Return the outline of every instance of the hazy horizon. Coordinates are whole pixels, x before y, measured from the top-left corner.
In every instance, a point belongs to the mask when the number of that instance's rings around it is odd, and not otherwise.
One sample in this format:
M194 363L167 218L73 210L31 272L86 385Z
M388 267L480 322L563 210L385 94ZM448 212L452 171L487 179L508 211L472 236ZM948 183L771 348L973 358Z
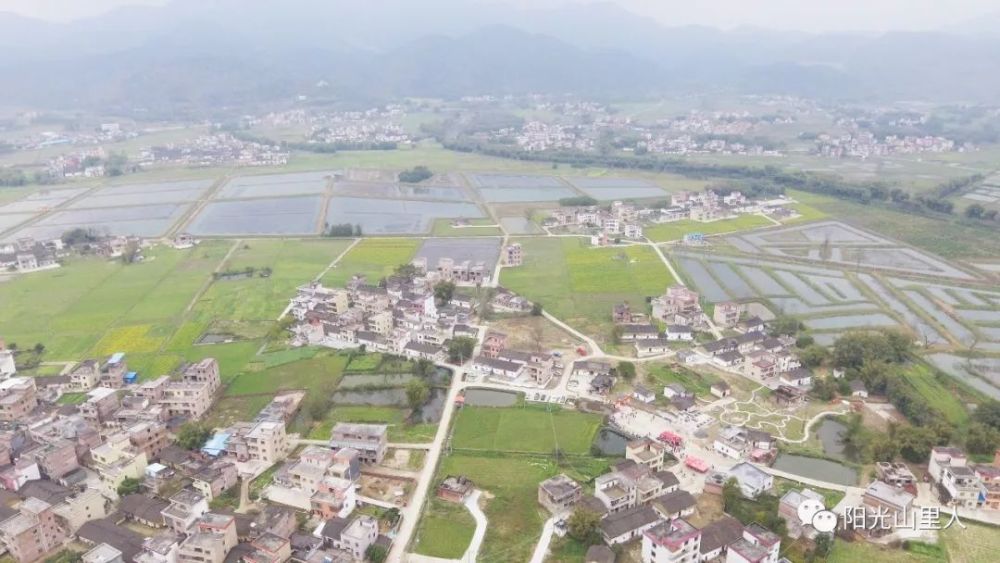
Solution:
M751 3L740 0L711 0L695 4L679 0L602 0L618 5L635 13L652 18L665 26L700 25L725 29L752 27L813 32L866 31L870 32L934 30L973 21L977 18L997 13L998 7L990 0L955 0L946 4L936 0L845 0L835 3L803 3L796 0L761 0ZM116 8L141 5L152 6L168 4L171 0L0 0L0 11L52 21L65 22L100 15ZM598 3L591 0L467 0L471 3L511 4L523 8L556 7L568 5Z

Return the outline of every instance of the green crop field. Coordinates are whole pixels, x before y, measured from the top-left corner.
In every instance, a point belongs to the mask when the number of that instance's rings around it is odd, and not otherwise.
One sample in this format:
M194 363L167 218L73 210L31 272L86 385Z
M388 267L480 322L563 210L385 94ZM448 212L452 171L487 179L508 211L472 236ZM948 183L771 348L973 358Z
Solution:
M685 220L659 224L644 229L645 236L655 242L664 242L681 240L687 233L701 233L707 235L711 235L749 230L774 225L769 219L760 215L742 215L734 218L708 222Z
M956 425L963 426L968 422L968 412L961 401L957 397L955 391L946 387L944 383L936 377L934 371L926 365L920 364L915 364L908 367L903 373L904 377L916 390L922 396L927 400L930 407L942 413L949 422Z
M95 259L74 259L62 268L18 277L0 286L0 299L5 305L0 312L0 321L6 340L27 346L39 341L47 346L46 360L79 360L90 354L103 353L107 350L142 353L155 351L170 338L182 320L185 308L196 296L228 249L228 243L206 243L196 248L183 251L159 248L148 251L146 262L127 266L118 261Z
M942 543L946 548L949 561L953 563L984 563L995 561L996 555L1000 549L1000 528L968 522L963 522L964 528L954 525L943 531L940 535ZM944 516L946 522L950 516Z
M354 274L362 274L368 277L369 283L375 284L382 278L392 273L397 266L408 263L412 260L420 245L420 241L400 238L376 239L366 238L356 245L322 280L323 284L330 287L343 287Z
M347 248L350 242L344 240L327 239L323 240L256 240L237 243L237 248L225 265L224 271L238 271L254 267L258 272L251 278L214 281L196 305L195 312L198 319L264 320L273 321L284 310L297 287L310 281ZM268 277L262 277L259 272L264 268L271 268L272 272Z
M542 305L546 310L575 328L601 341L610 341L612 329L610 313L612 305L627 300L635 306L644 303L646 297L662 294L675 281L653 249L643 246L632 246L616 248L592 248L582 238L530 238L516 240L523 245L525 254L524 266L502 269L500 284Z
M294 293L295 287L312 279L349 245L348 241L326 240L258 240L246 242L207 241L197 247L180 251L162 247L148 249L143 263L124 265L119 261L94 258L71 258L63 268L17 277L0 286L0 299L6 305L0 312L0 320L6 340L27 347L39 342L46 346L44 361L76 361L124 351L130 370L137 371L143 381L174 371L182 362L214 357L219 360L224 380L230 381L240 374L262 346L264 337ZM213 272L248 268L271 268L270 276L227 281L213 279ZM218 330L244 340L225 344L197 345L202 333Z
M542 453L549 453L557 449L569 454L587 454L589 450L601 422L600 416L559 409L549 412L539 407L505 408L471 407L462 408L458 416L452 442L453 448L495 451L508 451Z

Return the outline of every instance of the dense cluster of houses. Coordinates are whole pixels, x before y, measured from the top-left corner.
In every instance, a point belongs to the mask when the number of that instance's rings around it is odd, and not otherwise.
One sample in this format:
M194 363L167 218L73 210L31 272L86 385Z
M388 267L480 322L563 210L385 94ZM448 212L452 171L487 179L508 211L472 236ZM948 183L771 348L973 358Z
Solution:
M668 451L666 445L647 439L638 439L626 444L625 461L615 464L610 472L595 478L593 494L587 494L582 485L562 474L540 482L538 489L538 503L556 517L563 517L577 509L587 510L601 516L598 530L604 543L590 547L586 561L615 561L613 546L637 540L642 542L642 562L647 563L701 562L722 558L727 562L762 561L777 561L780 538L772 532L756 524L745 526L731 516L723 515L699 529L688 522L698 510L698 503L694 496L682 489L676 475L666 469ZM565 520L560 520L556 525L557 533L565 533Z
M444 343L455 337L476 334L477 330L470 324L474 313L472 300L456 299L439 307L435 299L433 281L426 276L413 277L393 276L385 280L384 286L369 285L364 277L355 277L343 288L328 288L316 283L300 287L291 304L290 312L299 322L293 329L295 343L321 345L334 348L352 348L363 347L369 351L390 353L417 359L422 358L438 362L445 357Z
M520 350L509 347L508 335L492 330L486 333L481 349L481 353L473 359L471 368L473 372L482 376L517 385L544 387L555 376L562 373L563 365L560 358L548 352L537 350Z
M443 259L436 270L428 270L424 259L414 260L416 274L412 276L392 275L378 285L370 285L363 276L354 276L344 288L327 288L316 282L298 288L297 295L292 299L289 311L298 322L293 328L293 343L321 345L339 349L363 347L369 351L395 354L412 359L424 359L437 362L445 359L447 341L460 337L477 337L479 330L473 323L479 311L478 300L456 291L447 302L440 303L435 296L435 286L443 282L451 282L457 285L479 285L493 273L483 264L456 263ZM533 306L531 302L501 287L489 289L488 306L494 311L502 313L529 313ZM520 259L518 251L510 250L511 260Z
M592 233L592 242L596 245L606 245L610 239L622 237L632 239L643 239L643 230L642 223L654 215L654 210L615 200L609 207L592 206L559 208L552 211L549 217L543 219L543 226L554 227L586 229Z
M937 136L900 136L890 135L880 139L874 133L864 131L836 136L825 134L819 135L816 140L816 153L822 156L834 158L866 158L887 156L899 154L938 153L969 150L970 147L956 144L953 140Z
M242 140L228 133L218 133L198 137L194 139L166 145L148 147L141 150L137 159L137 165L145 168L164 165L177 165L205 167L218 166L236 166L247 167L280 166L287 164L290 152L279 146L255 141Z
M385 523L354 512L361 465L379 463L387 450L386 426L337 424L331 434L329 447L309 447L278 470L264 496L283 506L264 505L262 511L238 515L230 508L211 508L224 496L237 494L239 481L254 478L289 457L293 443L286 430L306 395L300 391L276 396L252 421L236 423L218 430L197 452L174 446L174 434L184 422L199 420L211 406L222 384L217 360L210 358L185 366L177 376L139 382L120 353L103 361L86 360L59 376L18 377L12 369L0 382L0 545L19 563L40 561L75 541L91 546L83 561L155 563L281 563L288 560L347 563L362 560L370 546L390 547ZM65 393L84 394L83 402L59 406L57 400ZM315 526L312 532L301 532L299 512L306 512Z
M707 361L719 368L762 382L773 389L782 390L786 394L794 394L800 401L812 384L812 373L803 367L794 349L794 339L787 336L768 336L765 323L755 316L738 323L737 327L740 332L737 336L720 338L703 344L697 348L697 358L691 357L691 361Z

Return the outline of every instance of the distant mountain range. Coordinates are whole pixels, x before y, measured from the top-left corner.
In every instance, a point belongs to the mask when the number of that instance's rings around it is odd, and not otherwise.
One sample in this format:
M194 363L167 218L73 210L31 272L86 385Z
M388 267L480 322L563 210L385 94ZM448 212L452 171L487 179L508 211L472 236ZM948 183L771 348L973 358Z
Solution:
M667 27L606 2L551 10L526 10L454 0L282 0L176 0L165 6L120 9L100 17L60 24L0 13L0 103L43 105L58 108L109 108L132 112L140 108L159 113L242 107L251 103L315 93L315 84L323 80L331 85L323 93L347 100L378 100L401 96L448 96L540 92L614 96L715 91L809 95L839 99L895 100L920 99L948 102L1000 102L1000 27L979 22L938 32L870 34L853 33L817 34L750 29L726 31L694 26Z

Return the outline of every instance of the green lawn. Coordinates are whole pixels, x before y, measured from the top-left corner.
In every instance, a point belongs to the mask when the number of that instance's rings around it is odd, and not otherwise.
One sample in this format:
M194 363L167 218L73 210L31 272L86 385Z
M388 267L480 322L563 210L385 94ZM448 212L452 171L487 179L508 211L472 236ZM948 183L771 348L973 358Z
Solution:
M349 405L337 405L332 408L325 418L314 425L307 434L310 439L328 439L335 423L340 422L371 423L389 424L389 441L404 443L421 443L433 441L438 428L438 424L408 424L405 419L408 412L404 408Z
M799 213L799 216L782 222L785 223L794 223L809 222L827 218L828 214L810 205L803 203L797 203L787 206Z
M464 506L434 498L429 501L429 507L427 515L421 519L414 543L414 552L423 555L448 559L460 559L468 548L475 530L475 520Z
M415 240L399 238L387 239L365 239L359 243L322 279L323 284L330 287L343 287L354 274L362 274L367 276L369 283L376 284L382 278L392 273L397 266L409 263L413 258L420 244L420 240Z
M347 362L346 356L324 353L313 358L285 363L271 368L266 368L259 372L248 371L236 378L225 390L225 396L232 396L275 393L282 390L301 389L318 392L324 389L333 390L339 381Z
M524 266L514 268L503 268L501 275L501 285L544 305L545 309L565 322L600 341L610 342L612 329L611 309L614 304L626 301L641 307L647 297L662 294L674 281L666 267L651 248L643 246L631 246L616 248L594 248L579 238L524 238L516 240L523 245L525 254Z
M587 458L574 461L572 465L559 466L548 457L493 456L483 457L461 454L453 454L442 459L435 478L436 482L448 475L462 475L471 479L477 488L485 491L484 509L489 523L484 542L477 561L484 563L503 563L509 561L527 561L541 533L543 522L549 515L537 504L537 487L540 482L559 473L566 473L579 481L586 482L607 471L607 461ZM416 540L420 554L438 547L427 547L431 542L422 532L424 527L422 522ZM434 521L439 517L436 503L429 503L421 520L430 518Z
M904 377L916 390L922 396L928 401L930 407L941 412L950 423L959 426L964 426L968 421L968 412L961 401L957 397L955 391L947 387L943 381L936 377L933 369L923 364L915 364L908 367L903 373Z
M568 454L587 454L601 422L601 416L559 409L550 412L534 406L528 407L494 408L470 406L462 408L457 418L452 443L454 448L493 451L504 451L550 453L557 448Z
M59 397L58 403L64 405L76 405L85 402L89 396L85 393L65 393Z
M680 367L657 363L648 369L647 376L647 381L652 379L655 383L654 391L660 396L664 386L674 383L679 383L699 397L709 397L711 385L717 382L718 378L708 374L702 374Z
M760 215L741 215L734 218L708 222L685 220L658 224L644 229L645 236L655 242L664 242L680 240L688 233L699 233L710 235L749 230L774 225L769 219Z
M470 226L454 227L451 219L439 219L434 222L431 235L438 237L457 237L480 236L500 236L503 234L492 219L485 218L483 219L473 219L468 221Z

